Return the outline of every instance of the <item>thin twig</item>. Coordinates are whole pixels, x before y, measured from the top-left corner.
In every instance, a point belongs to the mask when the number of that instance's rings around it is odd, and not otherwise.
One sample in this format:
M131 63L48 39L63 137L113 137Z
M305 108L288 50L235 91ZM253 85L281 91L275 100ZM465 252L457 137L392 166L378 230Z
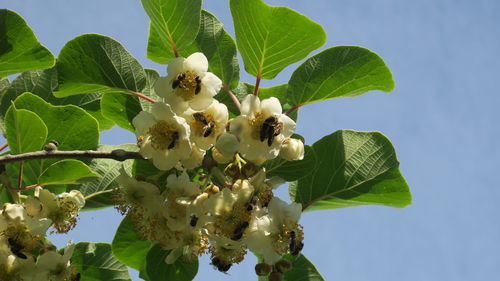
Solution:
M115 190L111 189L106 189L108 190L105 190L93 193L85 197L85 200L89 200L89 199L94 197L100 195L113 192Z
M223 83L223 86L225 90L226 91L233 102L238 109L239 111L241 106L241 105L238 99L227 84Z
M298 109L298 108L302 106L302 104L298 104L300 105L296 105L291 108L285 112L285 115L289 115L294 111Z
M260 78L260 73L259 73L256 78L256 81L253 95L256 96L258 96L258 92L260 84L261 76Z
M152 103L155 103L156 101L138 92L130 92L133 94L139 97L140 98L144 99Z
M170 38L171 44L172 49L175 56L175 57L179 57L179 53L175 44L175 43L172 38Z
M6 143L0 146L0 151L2 151L6 148L8 147L8 143Z
M89 158L96 158L113 159L117 161L124 161L128 159L144 159L138 152L134 152L118 149L109 152L105 151L94 151L90 150L82 151L77 150L71 151L51 151L53 152L41 151L31 152L20 154L11 154L0 156L0 164L5 164L5 163L21 161L38 159L59 158L68 158L72 159Z

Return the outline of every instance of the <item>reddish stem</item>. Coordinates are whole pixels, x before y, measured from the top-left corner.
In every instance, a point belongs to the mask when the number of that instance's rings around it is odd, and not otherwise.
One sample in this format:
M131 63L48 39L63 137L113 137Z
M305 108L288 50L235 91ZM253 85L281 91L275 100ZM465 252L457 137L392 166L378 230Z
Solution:
M261 76L260 78L260 73L259 73L256 78L256 81L253 95L256 96L258 96L258 91L260 84Z
M8 143L6 143L0 146L0 151L2 151L6 148L8 147Z
M237 108L240 109L241 105L239 101L236 96L229 87L229 86L223 83L223 86L225 90L228 94L231 99Z
M153 103L157 102L152 99L138 92L133 92L131 93L139 97L140 98L144 99L152 103Z
M294 111L298 109L298 108L302 106L302 104L298 104L300 105L296 105L291 108L285 112L285 115L289 115Z
M37 184L28 186L24 187L21 187L16 190L19 190L23 191L26 190L33 189L39 186L43 186L40 184Z

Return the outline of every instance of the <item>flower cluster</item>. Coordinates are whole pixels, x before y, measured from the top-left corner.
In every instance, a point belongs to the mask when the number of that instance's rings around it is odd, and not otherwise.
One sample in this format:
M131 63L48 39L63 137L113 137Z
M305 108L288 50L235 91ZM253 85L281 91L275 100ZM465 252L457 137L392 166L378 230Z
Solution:
M303 231L298 222L302 209L301 204L288 204L273 195L273 190L284 182L279 178L268 178L262 165L265 161L279 157L287 161L301 160L304 156L304 145L302 141L291 137L295 130L295 122L284 113L278 99L273 97L261 101L257 96L247 95L241 103L240 115L230 120L227 107L213 98L222 88L222 81L208 70L208 61L202 53L196 53L186 58L175 58L168 64L168 76L159 78L155 85L155 92L165 100L153 104L150 112L144 111L133 119L141 155L152 162L160 170L166 171L166 182L140 177L133 178L122 171L117 180L120 187L113 196L118 210L132 219L140 236L160 245L170 252L165 261L170 264L181 258L191 260L204 253L210 253L213 266L223 272L228 271L232 264L241 262L248 250L262 256L264 261L256 266L256 273L272 280L280 280L284 272L290 269L290 263L281 257L287 253L298 255L303 246Z
M82 194L78 191L65 192L57 196L47 190L37 187L33 196L26 197L24 203L12 204L6 203L0 211L0 281L58 281L75 280L79 275L70 265L70 260L75 246L70 242L66 247L63 254L59 253L54 245L46 239L46 232L52 226L55 232L62 233L66 232L74 227L79 210L84 206L85 200Z

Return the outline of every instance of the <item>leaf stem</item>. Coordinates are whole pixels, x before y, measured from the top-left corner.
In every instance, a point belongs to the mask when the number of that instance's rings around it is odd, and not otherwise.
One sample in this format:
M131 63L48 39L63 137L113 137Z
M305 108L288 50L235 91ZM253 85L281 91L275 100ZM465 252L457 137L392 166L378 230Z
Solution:
M289 115L294 111L301 107L303 104L298 104L300 105L296 105L291 108L285 112L285 115Z
M86 201L96 196L104 194L113 192L113 189L107 189L109 190L105 190L93 193L89 195L84 198Z
M258 96L258 92L260 84L260 82L261 78L260 73L259 73L256 78L256 81L253 95L256 96Z
M11 154L0 156L0 165L5 163L22 161L38 159L59 158L79 159L82 158L97 158L112 159L118 161L124 161L130 159L145 159L137 152L127 151L120 149L110 151L96 151L88 150L82 151L78 150L68 151L56 151L48 152L44 150L40 151L31 152L20 154Z
M19 168L18 183L17 189L20 191L22 187L22 183L23 169L23 163L21 160Z
M241 105L238 99L227 84L223 83L223 86L225 90L226 91L233 102L238 109L239 111L241 107Z
M144 99L152 103L153 103L157 102L152 99L138 92L130 92L133 94L139 97L140 98Z
M6 148L8 147L8 143L6 143L0 146L0 151L2 151Z

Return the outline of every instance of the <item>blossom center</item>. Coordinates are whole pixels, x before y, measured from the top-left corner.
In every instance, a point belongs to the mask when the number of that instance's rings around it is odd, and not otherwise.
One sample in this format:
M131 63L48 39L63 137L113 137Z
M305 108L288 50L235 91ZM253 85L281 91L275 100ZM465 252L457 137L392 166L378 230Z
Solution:
M215 131L216 125L216 124L211 115L206 113L205 113L198 112L193 114L194 121L191 123L191 127L200 135L204 137L208 137Z
M186 101L190 100L201 91L201 79L195 72L188 71L178 74L172 83L172 87L177 96L182 98Z
M255 114L253 118L249 121L251 129L251 135L254 139L258 139L262 142L267 139L268 146L272 145L274 141L274 138L280 134L283 128L283 123L279 121L279 118L274 115L265 118L260 111L259 113Z
M148 131L148 133L151 137L151 143L152 147L158 150L173 149L178 142L179 138L179 132L175 128L165 121L161 120L151 127Z

